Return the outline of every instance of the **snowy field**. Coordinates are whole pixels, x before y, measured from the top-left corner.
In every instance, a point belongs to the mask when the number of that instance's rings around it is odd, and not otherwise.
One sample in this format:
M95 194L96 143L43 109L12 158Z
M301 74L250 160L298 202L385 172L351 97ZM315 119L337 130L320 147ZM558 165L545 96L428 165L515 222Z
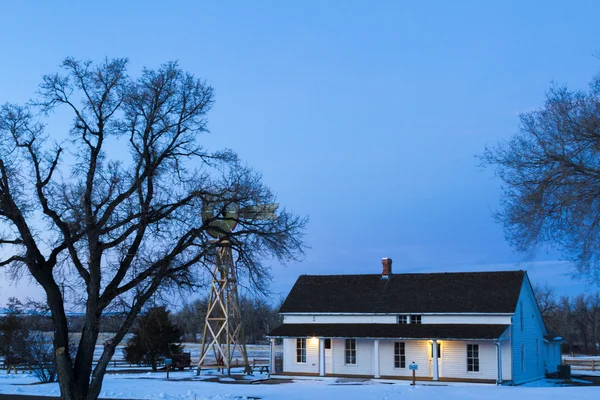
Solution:
M269 345L247 345L248 358L250 363L255 359L268 360L270 356L270 349ZM183 352L191 352L192 365L196 364L200 356L201 348L201 343L182 343L184 346ZM120 360L124 359L123 349L125 345L125 339L122 344L118 346L112 359ZM101 344L97 344L95 348L94 359L97 360L100 358L103 351L103 347ZM215 359L211 351L208 356L204 364L215 364ZM237 359L240 364L242 363L242 356L236 351L233 358ZM282 352L282 346L276 346L275 351L278 352ZM99 339L98 343L103 343ZM109 370L111 368L109 364Z
M257 399L272 400L279 399L298 400L303 399L318 400L323 399L350 400L435 399L472 399L507 400L545 400L575 398L579 400L600 398L600 387L562 387L551 381L539 381L516 387L475 384L418 384L415 388L405 381L396 382L344 380L330 378L321 381L313 380L299 380L277 384L262 384L253 380L267 378L263 376L248 377L244 382L236 381L232 378L214 375L195 376L195 371L171 372L171 379L167 381L165 372L134 374L110 374L106 376L101 397L132 399L168 399L204 400ZM2 373L0 377L0 394L6 394L54 396L59 394L58 384L35 384L36 380L28 374L8 375Z

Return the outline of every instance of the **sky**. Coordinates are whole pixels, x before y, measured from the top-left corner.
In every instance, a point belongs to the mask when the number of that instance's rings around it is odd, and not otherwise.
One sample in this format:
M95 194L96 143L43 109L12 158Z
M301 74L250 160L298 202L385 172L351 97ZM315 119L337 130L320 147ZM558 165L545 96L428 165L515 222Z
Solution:
M533 258L517 253L505 242L502 228L491 216L499 207L501 182L488 170L482 170L476 157L487 146L507 139L518 130L519 113L539 109L552 82L583 90L600 66L600 27L597 23L600 3L591 1L507 1L258 1L205 1L1 2L0 102L23 103L33 96L43 74L57 72L64 57L100 61L107 57L128 57L130 75L137 75L144 66L151 67L176 59L182 68L204 79L216 89L216 103L209 116L210 133L199 140L211 149L233 148L247 164L262 172L264 180L288 209L311 218L306 232L307 252L303 262L272 266L274 300L286 295L299 274L380 273L382 257L392 257L394 272L423 272L527 269L533 282L548 284L564 295L594 289L571 277L572 272L556 253L542 249ZM15 287L0 271L0 305L12 295L37 297L42 291L24 280Z

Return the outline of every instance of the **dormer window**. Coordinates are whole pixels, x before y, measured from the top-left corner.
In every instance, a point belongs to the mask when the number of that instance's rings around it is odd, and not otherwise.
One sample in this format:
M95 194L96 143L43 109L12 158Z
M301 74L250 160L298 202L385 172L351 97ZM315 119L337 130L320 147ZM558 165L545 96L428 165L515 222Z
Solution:
M398 324L421 324L421 315L412 315L402 314L398 316Z

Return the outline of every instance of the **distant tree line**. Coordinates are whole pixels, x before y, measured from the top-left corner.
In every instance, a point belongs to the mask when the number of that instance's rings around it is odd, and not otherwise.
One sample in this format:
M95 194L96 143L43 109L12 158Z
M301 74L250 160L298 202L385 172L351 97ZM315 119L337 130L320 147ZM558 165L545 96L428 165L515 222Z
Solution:
M546 285L535 285L534 291L541 313L547 328L564 339L563 352L568 353L591 354L596 355L600 354L600 292L589 294L580 294L573 296L557 296L554 289Z
M280 318L278 312L280 304L273 305L263 299L254 297L242 296L240 299L240 305L243 325L246 342L250 344L259 343L264 343L268 332L281 324ZM180 310L174 314L173 318L175 323L181 327L184 333L184 341L193 342L201 341L208 304L208 297L202 297L191 302L184 304Z

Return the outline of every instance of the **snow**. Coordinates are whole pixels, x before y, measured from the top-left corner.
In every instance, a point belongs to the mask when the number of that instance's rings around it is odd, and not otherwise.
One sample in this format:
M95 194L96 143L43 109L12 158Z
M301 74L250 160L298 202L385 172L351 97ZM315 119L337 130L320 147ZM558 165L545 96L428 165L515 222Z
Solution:
M555 381L543 380L516 387L466 383L446 384L419 384L415 387L410 386L409 381L382 381L327 378L323 380L306 379L276 384L262 384L256 381L239 381L216 374L208 374L197 377L194 370L171 372L171 379L167 381L165 372L124 374L108 374L105 379L101 397L130 399L205 400L262 399L266 400L283 399L289 400L318 399L360 400L371 399L381 400L408 399L422 400L434 398L441 398L451 400L465 399L514 400L549 400L576 397L580 400L600 398L600 387L559 387ZM58 384L35 384L35 378L28 374L8 375L3 372L0 376L0 394L21 394L51 396L59 394ZM249 379L266 379L259 375Z
M600 369L596 369L595 371L579 369L573 369L572 367L571 371L571 375L574 376L600 376Z
M148 367L109 367L110 373L106 375L101 395L105 398L181 400L247 400L259 398L266 400L286 399L293 400L317 400L321 399L344 400L416 400L438 398L453 400L463 399L518 400L549 400L575 397L579 400L600 398L600 386L581 386L563 387L560 382L549 380L542 380L516 387L463 383L420 383L414 388L407 381L347 379L326 378L319 381L309 377L273 384L262 384L261 380L267 379L266 375L245 376L241 374L241 369L237 370L236 379L220 374L215 370L202 370L201 376L197 377L195 369L183 371L172 371L168 381L165 372L148 372ZM0 371L0 394L59 396L58 384L37 384L37 380L30 374L10 374ZM269 346L259 345L248 345L250 363L255 358L269 358ZM588 383L586 376L600 376L600 371L586 371L572 369L573 381L584 385ZM185 343L186 350L191 352L194 365L200 354L200 343ZM97 346L96 350L98 358L102 350L102 346ZM121 358L118 351L115 358ZM122 373L124 368L129 373Z

